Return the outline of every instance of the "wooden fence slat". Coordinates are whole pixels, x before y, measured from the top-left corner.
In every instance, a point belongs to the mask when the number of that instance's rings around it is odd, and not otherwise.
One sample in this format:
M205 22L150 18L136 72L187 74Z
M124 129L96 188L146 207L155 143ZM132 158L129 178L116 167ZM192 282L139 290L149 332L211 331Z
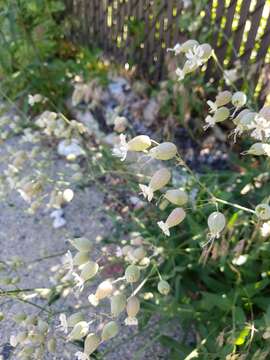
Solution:
M245 47L244 53L241 57L241 61L247 62L250 58L251 52L255 45L256 36L258 31L259 26L263 10L266 0L257 0L257 3L252 15L251 16L251 26L249 30L248 36Z
M237 2L237 0L231 0L229 5L227 9L225 27L223 33L222 32L223 41L222 45L217 49L216 53L218 58L221 64L222 63L223 64L230 39L232 32L232 25L236 8Z

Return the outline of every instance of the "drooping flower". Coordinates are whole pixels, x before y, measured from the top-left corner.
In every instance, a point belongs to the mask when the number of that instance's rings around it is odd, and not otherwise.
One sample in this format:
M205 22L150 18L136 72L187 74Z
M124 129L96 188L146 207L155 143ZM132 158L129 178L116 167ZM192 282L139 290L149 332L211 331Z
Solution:
M111 307L111 313L113 317L117 317L121 314L120 313L124 311L126 304L126 296L123 294L122 293L112 296L110 301Z
M211 213L208 218L208 225L210 233L211 238L215 238L219 237L220 234L224 228L226 224L226 219L224 215L220 212L216 211L212 213Z
M120 143L113 148L113 155L120 158L122 162L123 161L125 160L128 152L129 151L141 152L147 150L151 145L151 139L146 135L140 135L135 137L129 141L127 143L126 138L126 136L122 134L120 136Z
M178 189L169 189L171 190L167 190L164 196L165 198L173 204L180 206L184 205L188 200L188 196L186 192L182 190Z
M148 199L148 201L151 201L153 197L154 192L161 189L162 188L167 185L167 184L170 180L171 176L171 174L169 170L165 168L161 168L160 170L156 171L152 177L148 186L141 184L139 184L139 186L142 191L144 197Z
M180 208L175 208L168 217L165 223L162 221L158 222L158 226L159 226L166 236L170 236L170 231L168 230L172 227L176 226L181 223L184 219L186 215L184 209Z
M260 203L262 204L257 205L255 209L255 212L259 219L264 220L269 220L270 218L270 207L269 205L265 203Z
M132 297L128 299L126 307L126 309L128 316L125 320L125 324L130 326L133 325L137 325L138 323L138 321L136 317L140 309L140 303L139 299L135 296L132 296Z
M255 143L245 152L242 154L249 154L257 156L265 155L270 157L270 144L266 143Z
M70 341L79 340L85 337L87 334L89 330L89 326L87 322L83 321L81 321L76 324L69 335L68 334L67 340Z
M170 291L170 287L169 283L165 280L161 279L158 284L158 291L163 295L168 295L168 294Z
M119 330L117 323L115 321L111 321L105 325L102 331L101 337L103 342L109 340L117 335Z
M256 139L263 141L265 139L270 137L270 120L265 119L264 117L259 114L257 114L254 118L254 119L251 125L254 129L250 135Z
M233 105L237 108L241 108L242 107L245 105L247 101L247 96L242 92L238 91L234 93L231 100Z
M153 148L149 151L149 155L153 158L157 159L158 160L169 160L175 157L177 153L177 148L174 143L168 142L164 142Z
M127 267L125 271L125 278L128 283L134 283L138 281L140 277L140 268L137 266L133 264Z

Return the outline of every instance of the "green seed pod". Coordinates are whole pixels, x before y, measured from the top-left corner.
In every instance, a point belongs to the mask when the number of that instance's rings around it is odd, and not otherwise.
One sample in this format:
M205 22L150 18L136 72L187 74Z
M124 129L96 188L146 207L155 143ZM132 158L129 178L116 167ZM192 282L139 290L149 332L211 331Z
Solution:
M49 339L47 345L48 351L52 353L55 353L56 349L56 347L57 343L55 338L53 337Z
M130 265L126 268L125 273L125 278L128 283L134 283L138 281L140 277L140 268L135 265Z
M184 205L188 200L188 196L186 192L182 190L178 189L174 189L170 190L167 190L164 196L165 198L173 204L180 206Z
M88 355L88 356L92 354L98 347L100 343L100 339L96 334L92 333L91 333L89 334L88 334L85 340L84 345L84 353Z
M132 255L135 259L139 261L140 260L141 260L146 256L146 252L144 248L142 247L143 246L139 247L134 250L133 249Z
M70 242L77 250L83 252L87 252L91 250L92 245L91 241L83 237L79 238L77 238L73 240L70 240Z
M99 269L99 265L96 262L90 261L83 265L82 266L82 270L80 276L84 281L86 281L94 277L97 273Z
M170 291L170 286L168 282L164 280L160 280L158 284L158 290L160 294L164 295L168 295L168 294Z
M81 251L79 252L74 256L73 260L73 264L77 266L79 266L83 265L89 261L89 253L87 252L83 252L85 251L81 252Z
M68 327L73 327L78 323L84 321L84 317L82 313L80 312L76 312L78 313L75 313L68 317L67 321Z
M255 212L259 219L264 220L269 220L270 218L270 207L269 205L265 203L260 203L262 204L257 205L255 209Z
M245 105L247 101L247 97L243 92L237 91L239 92L235 92L232 97L232 104L237 108L239 108Z
M156 159L161 160L169 160L175 157L177 153L177 150L176 145L170 142L165 142L153 148L149 151L150 156Z
M130 140L127 144L127 146L129 151L143 151L147 149L151 146L151 139L146 135L139 135Z
M82 322L77 323L74 327L70 334L68 336L68 341L79 340L86 336L88 332L89 328L88 323L84 321L80 321Z
M217 107L220 107L226 105L230 102L232 98L232 94L231 92L226 90L219 93L216 97L215 103Z
M214 118L215 123L221 122L225 120L230 116L230 112L228 108L224 107L221 107L217 109L213 116L213 120Z
M140 309L140 303L139 299L135 296L129 298L127 302L126 310L128 315L128 317L132 318L136 317Z
M224 215L220 212L216 211L212 213L211 213L209 217L208 218L208 225L210 232L211 236L218 237L224 228L226 224L226 219Z
M105 325L102 331L101 337L102 339L102 341L107 341L112 338L115 337L118 333L119 329L117 323L115 321L111 321Z
M124 294L117 294L119 295L114 295L111 299L110 304L111 302L111 312L112 316L117 317L123 311L124 311L126 304L126 298Z

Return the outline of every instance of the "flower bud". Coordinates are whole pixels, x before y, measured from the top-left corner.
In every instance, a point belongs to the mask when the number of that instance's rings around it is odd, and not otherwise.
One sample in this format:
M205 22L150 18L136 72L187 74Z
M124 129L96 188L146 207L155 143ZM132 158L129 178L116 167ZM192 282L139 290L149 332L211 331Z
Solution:
M81 266L89 261L89 253L87 252L83 252L79 251L74 257L73 260L73 264L80 267Z
M208 226L210 231L210 235L217 238L224 228L226 224L226 219L224 215L220 212L216 211L212 213L211 213L209 217L208 218Z
M84 321L80 321L82 322L77 323L74 327L70 334L68 336L68 341L79 340L86 336L88 332L89 328L88 323Z
M217 109L213 116L213 120L214 118L215 123L221 122L225 120L230 116L230 112L228 108L224 107L221 107Z
M165 168L161 168L161 169L155 172L150 181L149 186L146 186L142 184L139 184L140 187L143 193L144 197L148 199L148 201L151 201L153 197L153 193L158 190L162 188L170 181L171 175L170 171Z
M165 223L162 221L158 222L158 225L164 233L165 235L170 236L170 233L169 228L176 226L181 223L184 219L186 215L184 209L180 208L175 208L168 217Z
M140 277L140 268L135 265L130 265L126 268L125 273L125 278L128 283L134 283L138 281Z
M65 189L63 192L63 198L65 202L71 202L74 196L74 193L72 189Z
M124 311L126 304L126 298L124 294L118 294L111 297L111 312L112 316L116 317L123 311Z
M235 92L232 97L232 104L237 108L239 108L245 105L247 101L247 97L243 92L237 91L239 92Z
M54 353L56 350L56 344L57 346L56 339L53 337L49 339L47 345L48 351L52 353Z
M128 317L135 318L138 313L140 309L140 303L139 299L135 296L132 296L132 297L128 299L126 309L128 316Z
M170 189L172 190L167 190L164 196L165 198L173 204L180 206L184 205L188 200L188 196L186 192L182 190L178 189Z
M151 140L149 136L145 135L139 135L128 141L127 146L129 151L134 151L138 152L139 151L143 151L147 149L151 146Z
M153 148L149 151L150 156L153 158L160 160L169 160L175 157L177 153L177 150L176 145L170 142L165 142Z
M164 295L168 295L168 294L170 291L170 286L168 282L164 280L160 280L158 284L158 290L160 294Z
M252 145L249 150L246 151L247 154L256 155L256 156L265 155L270 156L270 144L264 143L256 143Z
M215 103L217 107L219 107L223 106L227 104L231 101L232 97L232 93L231 92L226 90L226 91L221 92L216 96Z
M269 220L270 218L270 207L269 205L265 203L260 203L262 204L257 205L255 209L255 212L259 219L264 220Z
M143 246L139 247L134 250L133 249L132 255L135 259L139 261L140 260L141 260L146 256L146 252L144 248L142 247Z
M88 356L92 354L98 347L100 343L100 339L96 334L92 333L91 333L89 334L88 334L85 340L84 345L84 353L88 355Z
M102 331L101 337L102 339L102 341L106 341L116 336L117 335L119 330L118 327L117 323L115 321L111 321L105 325Z
M92 245L91 241L83 237L79 238L77 238L73 240L70 240L70 242L77 250L83 252L87 252L91 250Z
M99 266L96 262L90 261L83 265L82 266L82 270L80 276L84 281L86 281L90 279L96 275L99 269Z
M78 313L75 313L68 317L67 322L67 323L69 327L73 327L78 323L82 321L84 321L84 317L82 313L80 312L76 312Z
M118 132L119 133L123 132L125 131L128 124L128 122L126 118L124 117L117 116L114 121L114 131Z

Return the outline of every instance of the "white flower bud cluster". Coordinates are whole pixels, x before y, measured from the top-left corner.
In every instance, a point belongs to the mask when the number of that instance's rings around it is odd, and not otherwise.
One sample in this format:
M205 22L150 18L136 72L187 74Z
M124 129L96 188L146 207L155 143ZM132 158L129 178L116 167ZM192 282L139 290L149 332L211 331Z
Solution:
M186 59L182 68L178 67L176 70L176 75L180 81L184 79L186 75L197 70L200 67L208 61L212 54L212 49L210 45L206 43L200 44L195 40L188 40L181 44L177 44L172 48L167 49L167 51L171 51L176 55L184 55L185 59Z
M46 352L54 353L56 351L57 341L49 326L49 324L40 317L33 315L27 315L23 313L19 313L14 317L14 321L16 322L19 329L16 334L10 335L10 344L15 348L14 355L19 359L34 359L38 360L46 357Z
M235 126L236 126L232 133L236 142L237 135L241 135L245 132L248 132L252 138L261 141L253 144L244 154L249 154L257 156L270 156L270 106L265 106L256 112L247 108L241 109L246 105L247 97L243 92L238 91L232 94L230 91L221 91L216 97L215 101L207 101L210 108L210 115L207 116L205 120L206 124L203 129L215 126L217 123L222 122L230 118ZM227 106L232 103L232 115L229 108Z

